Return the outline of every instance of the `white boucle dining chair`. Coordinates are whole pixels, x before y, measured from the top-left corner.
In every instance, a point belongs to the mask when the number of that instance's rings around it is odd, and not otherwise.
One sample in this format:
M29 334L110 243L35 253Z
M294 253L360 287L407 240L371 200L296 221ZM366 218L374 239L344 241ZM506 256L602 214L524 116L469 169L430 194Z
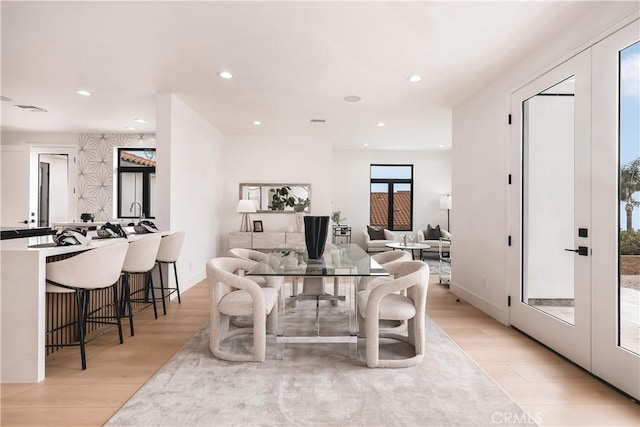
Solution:
M384 368L413 366L423 361L425 345L425 322L427 291L429 276L429 268L427 264L421 261L389 262L384 268L393 276L393 280L380 284L371 290L365 290L357 292L358 322L362 331L363 325L366 339L366 365L372 368L379 367ZM403 359L379 359L379 344L380 338L389 338L406 342L414 347L414 356ZM407 321L407 335L395 333L380 331L379 320ZM406 296L396 292L406 290Z
M390 263L408 261L412 260L412 256L409 252L401 250L399 251L391 251L381 252L371 255L371 258L383 267ZM358 283L358 290L368 290L380 283L390 280L390 278L386 276L363 276Z
M255 266L258 262L273 263L273 258L268 255L268 254L254 250L245 248L233 248L228 251L230 257L251 261ZM261 286L267 286L267 282L265 278L261 276L248 276L248 278L254 281ZM278 290L282 283L282 279L280 278L277 280L271 280L269 285L276 286Z
M214 356L220 359L231 361L245 361L264 362L266 355L266 333L277 333L278 290L270 284L274 278L266 276L267 286L261 287L251 279L238 275L238 271L248 271L253 265L252 261L228 257L211 259L207 264L207 273L210 301L210 349ZM241 354L222 350L220 345L224 340L239 335L253 333L253 347L250 354ZM249 328L240 328L230 329L230 319L237 316L253 316L253 326Z

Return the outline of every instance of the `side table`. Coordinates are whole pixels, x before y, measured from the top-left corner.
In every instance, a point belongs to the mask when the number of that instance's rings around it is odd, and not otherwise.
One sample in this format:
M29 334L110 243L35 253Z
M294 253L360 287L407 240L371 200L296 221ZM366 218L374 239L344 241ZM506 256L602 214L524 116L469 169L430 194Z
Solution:
M343 243L347 244L351 243L351 232L352 230L350 226L342 225L334 225L333 228L333 240L332 238L334 244ZM346 240L342 242L338 242L339 239L343 239Z

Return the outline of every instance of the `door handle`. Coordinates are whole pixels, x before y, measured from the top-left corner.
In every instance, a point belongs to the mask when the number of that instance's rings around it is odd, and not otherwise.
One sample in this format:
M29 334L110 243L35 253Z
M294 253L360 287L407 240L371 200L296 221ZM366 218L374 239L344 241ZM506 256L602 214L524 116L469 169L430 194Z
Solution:
M28 224L28 220L23 220L25 221L20 221L20 223L24 224Z
M582 256L588 256L589 254L589 248L585 246L579 246L578 249L565 249L565 251L574 252Z

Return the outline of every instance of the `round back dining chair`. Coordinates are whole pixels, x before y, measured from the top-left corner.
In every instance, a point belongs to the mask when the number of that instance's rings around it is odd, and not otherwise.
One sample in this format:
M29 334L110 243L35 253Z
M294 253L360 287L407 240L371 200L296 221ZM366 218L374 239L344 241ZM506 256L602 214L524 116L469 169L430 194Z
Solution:
M151 277L150 273L156 264L156 260L162 237L158 234L151 234L140 239L130 242L122 269L123 275L122 288L123 301L121 313L124 313L125 304L128 312L131 336L134 336L134 330L132 302L143 302L153 305L155 318L157 319L157 310L155 298L149 296L153 291L151 284ZM130 276L133 274L144 274L144 284L141 289L131 292ZM144 293L144 297L138 298L133 297L140 293Z
M88 322L98 324L112 325L109 329L117 327L120 345L123 341L118 294L118 282L128 247L128 243L124 241L109 244L93 249L87 250L76 255L59 261L51 262L46 265L46 293L76 293L77 319L70 323L75 325L77 342L69 343L56 343L55 347L61 347L69 345L76 345L80 346L82 370L86 370L86 357L85 344L91 340L86 341L86 327ZM91 291L112 288L112 300L101 307L92 307ZM105 331L94 337L102 336ZM66 324L59 327L70 326Z

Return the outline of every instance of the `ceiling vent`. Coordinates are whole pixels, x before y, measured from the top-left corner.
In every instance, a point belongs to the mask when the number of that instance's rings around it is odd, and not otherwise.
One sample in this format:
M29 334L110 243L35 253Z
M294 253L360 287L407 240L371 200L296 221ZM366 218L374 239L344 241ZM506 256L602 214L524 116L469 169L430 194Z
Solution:
M309 121L313 124L322 124L326 123L326 120L324 119L312 119Z
M27 105L14 105L17 107L28 111L35 112L47 112L47 110L40 107Z

